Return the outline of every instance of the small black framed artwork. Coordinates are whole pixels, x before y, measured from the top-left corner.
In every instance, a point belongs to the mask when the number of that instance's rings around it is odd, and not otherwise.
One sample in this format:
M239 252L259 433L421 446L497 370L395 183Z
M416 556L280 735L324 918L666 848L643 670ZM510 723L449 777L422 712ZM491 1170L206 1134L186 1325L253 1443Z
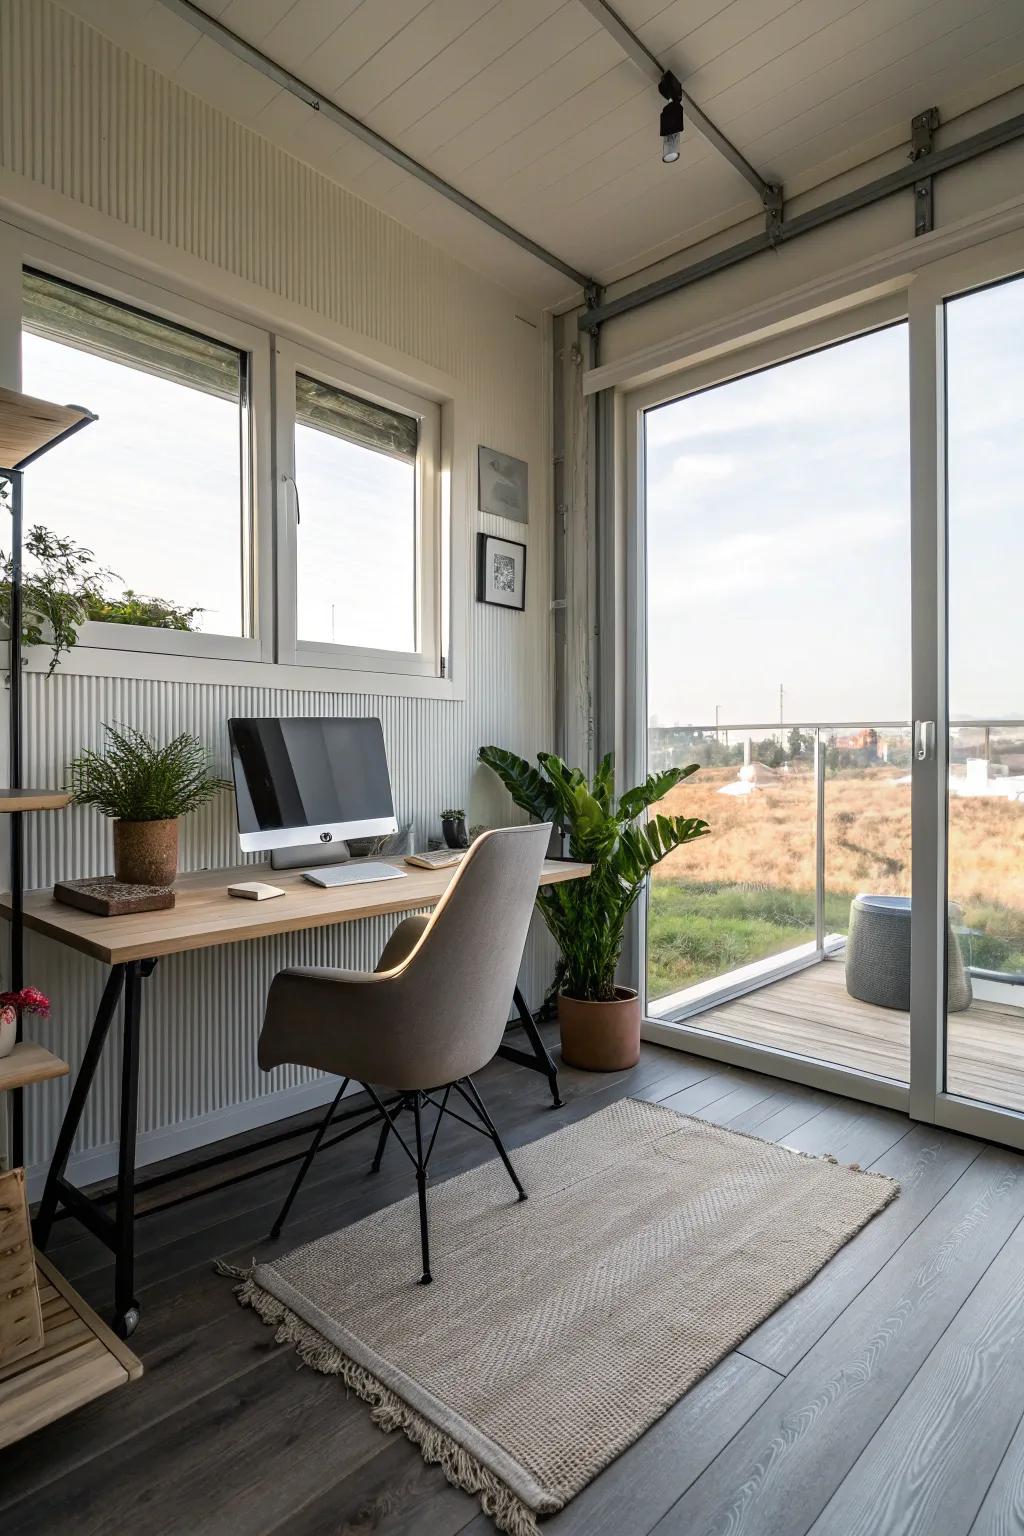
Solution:
M526 545L479 531L477 538L478 569L477 574L477 601L521 611L525 608Z

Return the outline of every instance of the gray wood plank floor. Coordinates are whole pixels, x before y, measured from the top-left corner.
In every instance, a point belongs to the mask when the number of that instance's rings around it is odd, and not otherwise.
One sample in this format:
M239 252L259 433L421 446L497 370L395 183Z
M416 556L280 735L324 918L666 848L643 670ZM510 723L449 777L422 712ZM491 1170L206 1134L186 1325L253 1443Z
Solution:
M1024 1156L911 1122L902 1115L647 1045L637 1069L611 1077L563 1071L564 1108L552 1111L538 1078L498 1061L480 1077L481 1089L510 1146L522 1145L626 1095L638 1096L812 1153L876 1168L900 1179L903 1195L543 1529L558 1536L1007 1536L1024 1532ZM358 1536L490 1536L494 1526L402 1438L382 1435L338 1381L304 1369L234 1298L210 1265L216 1255L243 1264L267 1250L267 1229L293 1174L285 1167L152 1216L137 1229L142 1328L133 1341L147 1368L141 1381L0 1454L0 1529L30 1536ZM293 1212L284 1241L296 1246L410 1192L404 1158L392 1148L378 1177L366 1175L372 1147L364 1137L320 1156ZM104 1248L71 1221L59 1223L51 1253L59 1266L101 1311L110 1301L110 1264ZM452 1122L437 1144L434 1180L467 1169L489 1153L482 1139Z

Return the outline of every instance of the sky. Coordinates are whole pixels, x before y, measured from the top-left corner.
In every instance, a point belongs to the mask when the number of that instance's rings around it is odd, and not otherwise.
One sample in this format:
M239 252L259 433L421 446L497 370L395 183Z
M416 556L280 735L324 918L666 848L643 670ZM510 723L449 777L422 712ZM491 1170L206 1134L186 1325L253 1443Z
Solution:
M23 333L23 390L40 398L86 406L100 418L32 468L31 481L26 480L26 520L92 548L99 562L137 592L204 609L195 622L199 630L231 636L242 635L241 553L240 412L236 404L27 333Z
M301 518L298 549L298 631L300 639L402 651L415 651L415 466L302 425L296 429L296 479L299 489Z
M781 683L786 721L875 722L910 719L910 521L907 327L900 324L647 412L647 452L649 720L658 724L714 724L717 704L721 723L777 723ZM1024 631L1018 588L1024 561L1024 513L1017 460L1024 435L1024 280L955 301L949 308L950 572L950 672L953 715L1024 716L1024 687L1018 664Z

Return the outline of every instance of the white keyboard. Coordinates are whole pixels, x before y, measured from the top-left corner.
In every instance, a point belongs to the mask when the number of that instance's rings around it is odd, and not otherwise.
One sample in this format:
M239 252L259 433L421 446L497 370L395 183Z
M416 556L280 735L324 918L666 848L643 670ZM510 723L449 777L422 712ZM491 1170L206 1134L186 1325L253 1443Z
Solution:
M405 872L390 864L378 862L365 862L361 860L303 872L303 878L314 885L330 888L406 877Z

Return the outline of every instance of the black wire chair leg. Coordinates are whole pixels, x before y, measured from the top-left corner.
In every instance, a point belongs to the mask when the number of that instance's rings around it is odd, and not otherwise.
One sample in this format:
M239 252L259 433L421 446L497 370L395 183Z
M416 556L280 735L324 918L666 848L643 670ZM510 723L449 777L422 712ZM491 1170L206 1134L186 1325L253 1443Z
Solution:
M460 1084L456 1083L456 1088L475 1110L485 1126L518 1193L519 1201L527 1200L527 1194L511 1162L498 1131L487 1110L471 1077L466 1077L463 1081L469 1091L468 1095Z
M378 1141L370 1172L376 1175L380 1170L383 1156L391 1127L390 1121L386 1117L382 1124ZM396 1113L400 1111L401 1106L397 1107Z
M340 1088L325 1117L318 1128L308 1148L292 1186L271 1229L270 1236L274 1239L279 1238L293 1202L307 1174L350 1080L347 1076L343 1081Z
M424 1157L421 1118L421 1094L417 1091L412 1098L412 1104L415 1126L416 1156L416 1174L419 1209L422 1261L421 1285L433 1282L430 1267L428 1219L426 1196L426 1165Z

